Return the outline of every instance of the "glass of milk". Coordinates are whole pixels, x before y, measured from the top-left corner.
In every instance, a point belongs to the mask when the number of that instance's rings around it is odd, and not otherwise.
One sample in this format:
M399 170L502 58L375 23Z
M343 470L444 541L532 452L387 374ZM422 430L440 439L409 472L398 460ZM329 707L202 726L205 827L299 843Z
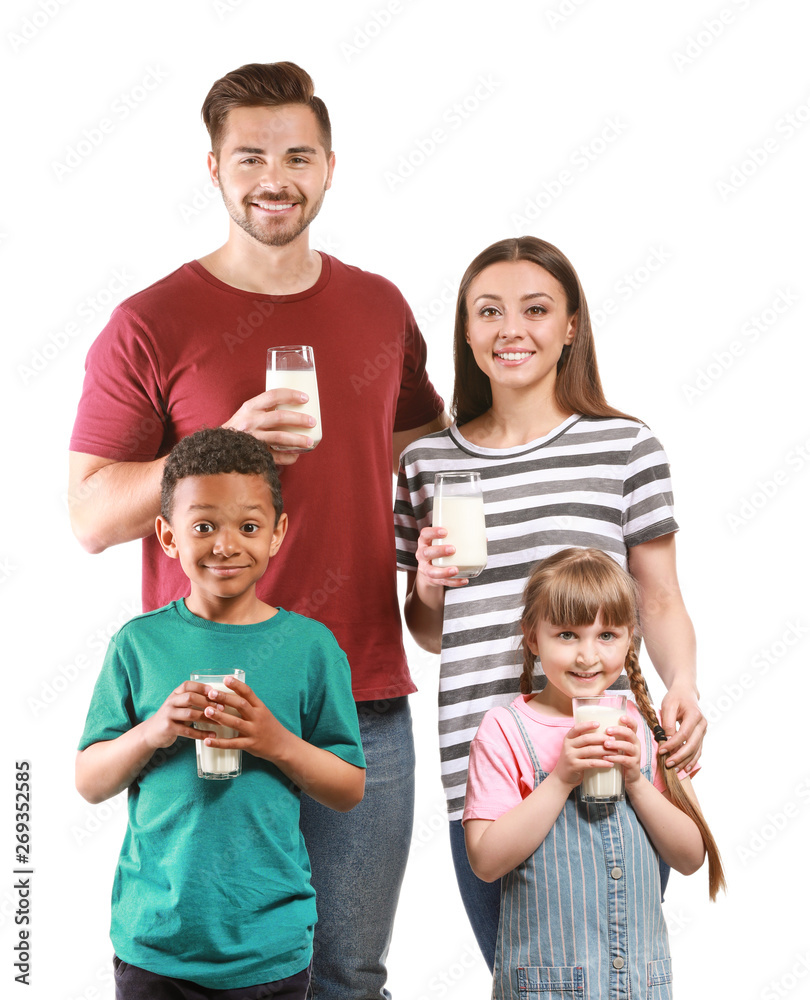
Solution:
M458 572L452 579L473 578L479 575L487 565L487 543L483 495L480 474L476 472L439 472L434 477L433 526L447 528L447 537L436 540L436 544L447 544L455 546L455 554L434 559L433 566L458 566Z
M195 740L197 760L197 772L199 777L216 780L235 778L241 774L241 749L231 748L225 749L206 746L203 740ZM228 674L213 674L191 673L191 680L205 685L207 690L211 688L221 692L230 691L224 682L226 676L233 676L244 683L245 675L244 670L236 669ZM236 737L240 734L231 727L215 725L206 719L202 722L193 724L195 728L215 732L218 739L227 739ZM239 716L237 709L222 705L223 710L230 715Z
M604 736L605 730L609 727L618 725L620 717L626 714L627 698L626 694L606 693L600 697L572 698L575 724L586 722L598 722L599 728L593 732ZM583 802L600 803L622 801L625 797L624 769L617 765L612 765L610 769L603 768L586 771L581 786L580 798Z
M273 445L273 451L304 451L314 449L322 438L320 408L313 349L309 345L270 347L267 352L266 375L266 390L283 388L306 392L309 397L307 402L299 404L285 404L283 409L302 412L311 416L317 421L314 427L282 426L278 430L307 436L313 440L312 449L301 449L296 447Z

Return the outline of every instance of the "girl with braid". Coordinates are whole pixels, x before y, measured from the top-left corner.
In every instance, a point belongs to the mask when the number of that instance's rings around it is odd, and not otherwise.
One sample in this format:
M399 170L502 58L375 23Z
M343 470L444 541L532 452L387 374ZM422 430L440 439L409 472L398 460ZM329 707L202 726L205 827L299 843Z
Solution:
M471 745L464 822L467 852L475 875L489 883L501 878L501 915L495 959L493 999L515 1000L537 990L556 997L582 996L597 1000L619 997L669 998L672 994L670 957L661 901L659 857L682 874L693 874L708 856L709 893L712 899L725 884L719 852L699 808L689 775L660 765L654 742L666 740L638 663L636 590L632 578L608 555L599 550L567 548L537 565L526 585L521 623L524 660L520 696L509 706L488 711ZM625 671L635 700L618 724L597 735L595 722L573 724L572 698L599 696L613 685ZM577 790L586 772L616 765L624 770L627 800L608 804L583 804ZM545 684L539 692L535 685L536 660L542 665Z

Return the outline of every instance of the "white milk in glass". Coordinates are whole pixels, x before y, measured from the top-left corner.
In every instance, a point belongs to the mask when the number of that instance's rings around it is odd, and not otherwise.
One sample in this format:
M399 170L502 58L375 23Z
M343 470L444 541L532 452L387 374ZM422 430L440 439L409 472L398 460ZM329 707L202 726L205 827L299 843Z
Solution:
M433 526L447 528L447 537L436 540L436 544L448 544L456 547L455 555L435 558L432 563L436 566L457 566L459 570L458 578L475 577L485 568L487 561L486 529L483 497L479 495L461 495L451 496L441 493L435 501L433 516Z
M586 771L581 786L583 801L612 801L624 799L624 773L621 767L614 765L609 769L597 769ZM626 708L620 706L593 704L576 704L574 711L574 723L597 722L600 727L592 732L604 735L607 728L618 725L622 715L626 714Z
M313 447L317 445L322 438L321 422L317 379L315 370L286 370L282 371L268 369L266 373L266 390L284 388L305 392L309 397L307 402L300 404L284 404L282 409L302 412L311 416L317 421L314 427L282 426L280 430L293 433L306 435L313 440ZM284 450L282 447L275 450Z
M222 777L237 776L241 771L241 750L232 748L225 749L206 746L203 740L195 740L197 751L198 776L203 777ZM218 740L239 737L238 731L230 727L214 724L207 719L200 723L196 724L196 728L214 731ZM231 690L223 683L215 683L205 682L207 687L225 693ZM222 705L223 710L228 714L239 716L239 712L230 706Z

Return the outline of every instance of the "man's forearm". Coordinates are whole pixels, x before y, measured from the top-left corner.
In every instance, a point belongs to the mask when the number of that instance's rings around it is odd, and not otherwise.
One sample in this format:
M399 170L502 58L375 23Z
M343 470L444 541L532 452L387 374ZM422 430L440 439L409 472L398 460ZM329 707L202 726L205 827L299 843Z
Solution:
M155 519L160 509L160 484L165 458L143 463L129 462L115 462L79 453L71 453L68 501L72 530L84 548L91 553L98 553L111 546L150 535L154 530Z

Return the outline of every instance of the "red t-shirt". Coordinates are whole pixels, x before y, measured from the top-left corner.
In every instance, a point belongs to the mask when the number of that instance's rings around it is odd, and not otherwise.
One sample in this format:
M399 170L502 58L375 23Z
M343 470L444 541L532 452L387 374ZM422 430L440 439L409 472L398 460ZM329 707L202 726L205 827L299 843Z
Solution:
M356 701L396 697L415 691L405 659L397 599L392 503L391 433L428 424L444 407L425 371L426 347L410 310L397 288L385 279L322 254L322 273L313 287L295 295L273 296L244 291L220 282L195 260L120 304L88 353L84 385L70 450L120 461L148 461L166 454L179 439L201 428L222 425L247 400L264 391L267 347L293 343L313 346L318 378L323 437L318 447L281 472L284 505L289 517L288 537L257 587L260 599L320 620L334 632L351 665ZM143 540L143 610L158 608L190 592L179 562L165 557L154 535Z

